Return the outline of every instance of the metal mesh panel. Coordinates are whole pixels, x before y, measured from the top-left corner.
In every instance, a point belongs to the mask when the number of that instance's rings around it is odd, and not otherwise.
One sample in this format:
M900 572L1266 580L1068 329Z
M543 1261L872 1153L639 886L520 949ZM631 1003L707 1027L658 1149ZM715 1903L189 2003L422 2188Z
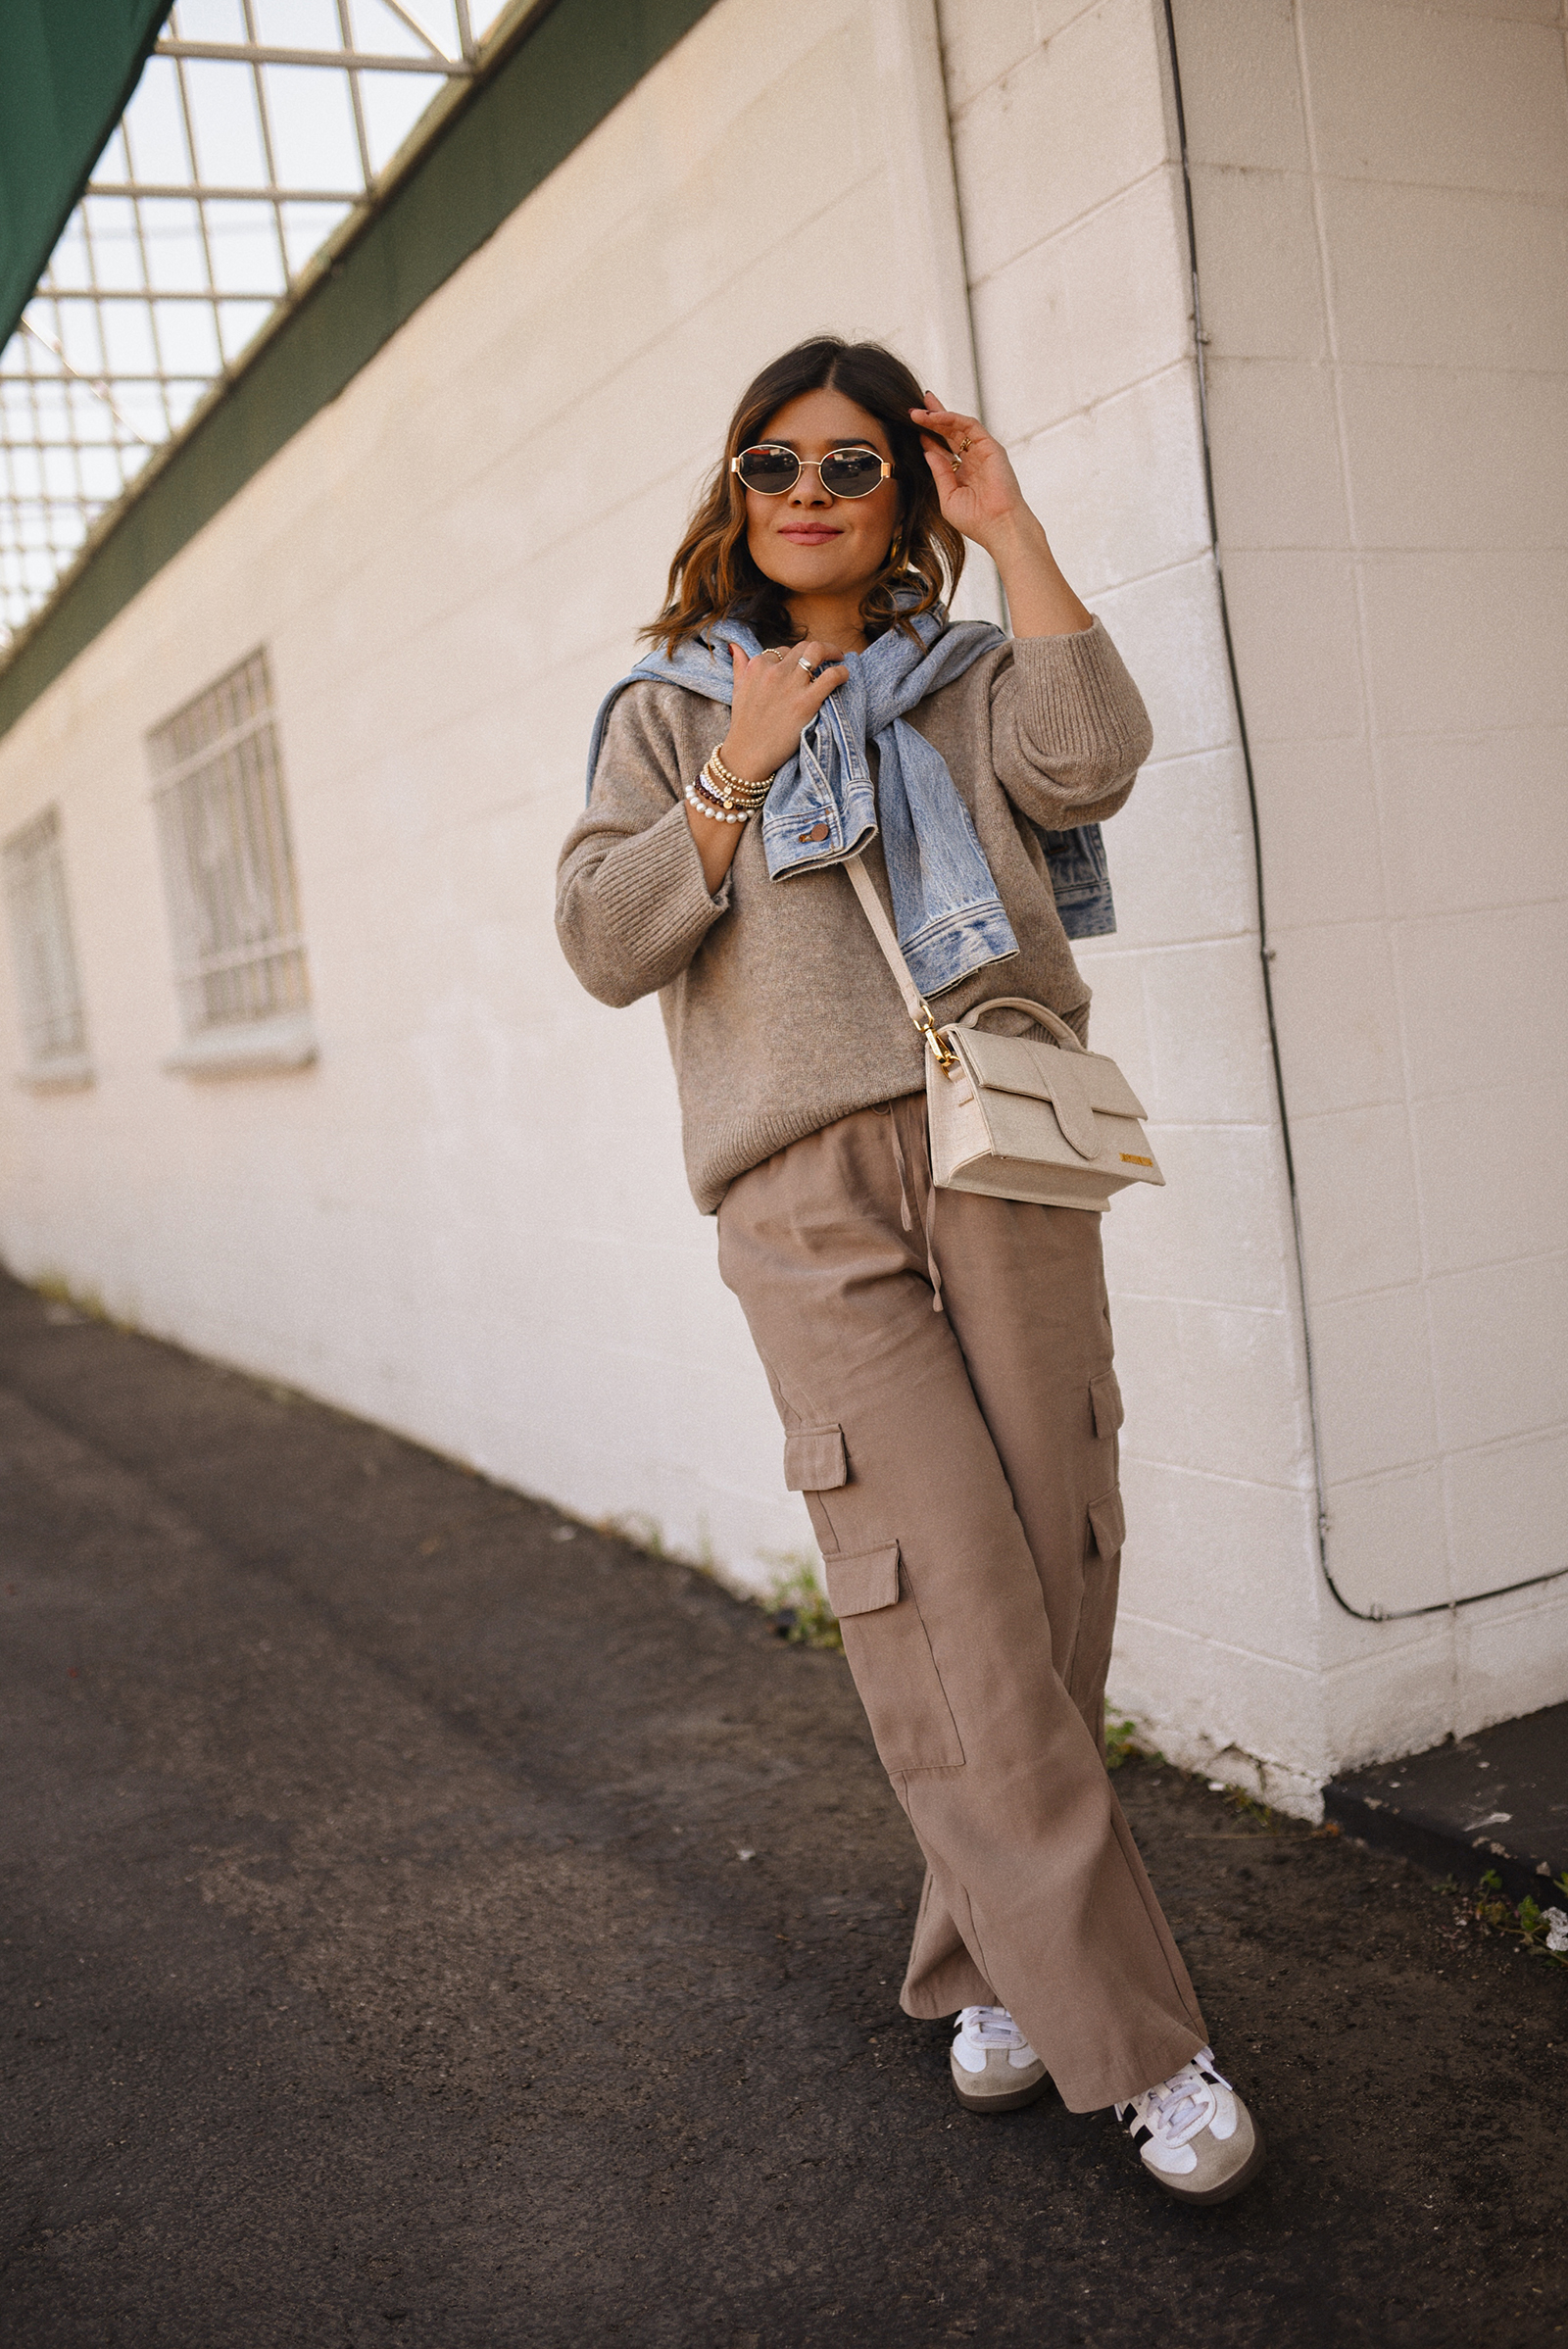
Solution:
M300 287L324 244L366 211L404 144L444 87L474 76L480 47L468 0L179 0L0 362L0 651L42 606L95 525L217 384L231 378L246 349ZM479 33L498 11L479 0Z
M82 1057L86 1048L84 1022L65 883L58 809L49 808L9 841L4 850L5 887L23 1027L30 1067L45 1070L52 1062Z
M187 1035L306 1009L310 997L265 654L259 652L179 711L148 738L158 786L157 807L176 958L175 977Z

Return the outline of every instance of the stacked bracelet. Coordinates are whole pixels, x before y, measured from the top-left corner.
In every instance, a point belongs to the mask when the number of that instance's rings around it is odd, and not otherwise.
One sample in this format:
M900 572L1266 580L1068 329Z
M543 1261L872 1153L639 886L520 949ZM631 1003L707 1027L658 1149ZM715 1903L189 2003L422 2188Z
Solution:
M685 787L684 796L688 804L711 820L743 823L764 803L773 780L772 776L754 781L733 774L714 752L696 780Z
M730 811L712 799L696 784L688 783L684 790L684 798L689 805L710 820L731 823L744 823L750 819L751 809Z
M756 781L739 776L726 766L716 749L710 757L704 771L720 789L726 798L733 797L737 802L760 801L764 798L774 778L772 774Z

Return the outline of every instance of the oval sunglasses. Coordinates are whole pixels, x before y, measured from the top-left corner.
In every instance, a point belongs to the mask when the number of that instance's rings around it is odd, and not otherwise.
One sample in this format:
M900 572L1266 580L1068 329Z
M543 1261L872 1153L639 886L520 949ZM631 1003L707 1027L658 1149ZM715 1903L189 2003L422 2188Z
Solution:
M793 490L807 466L817 468L823 489L835 498L852 499L868 495L895 472L893 465L869 447L854 446L833 451L820 460L802 460L793 450L778 444L760 444L744 450L731 460L730 469L748 489L771 497Z

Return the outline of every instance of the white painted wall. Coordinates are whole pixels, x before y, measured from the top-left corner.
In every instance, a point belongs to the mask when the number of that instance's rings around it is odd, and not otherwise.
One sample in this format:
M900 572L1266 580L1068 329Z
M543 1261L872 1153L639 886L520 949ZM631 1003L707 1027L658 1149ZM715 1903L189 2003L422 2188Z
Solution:
M1568 1491L1568 88L1560 0L1176 0L1206 328L1219 526L1259 794L1285 1079L1298 1171L1335 1578L1357 1608L1439 1604L1568 1565L1561 1499ZM1330 1746L1391 1752L1568 1696L1568 1582L1369 1634L1326 1618L1323 1659Z
M0 1248L24 1276L57 1275L145 1327L331 1398L593 1517L624 1513L754 1586L810 1534L781 1483L773 1407L681 1176L672 1085L655 1006L611 1013L583 997L559 956L550 916L555 853L580 799L583 744L598 696L625 664L738 384L776 348L817 326L887 337L960 406L972 381L965 265L986 415L1008 441L1071 574L1113 628L1152 705L1156 756L1109 839L1121 932L1085 950L1097 1032L1149 1101L1170 1188L1118 1201L1106 1232L1125 1391L1130 1542L1114 1690L1182 1759L1206 1760L1302 1809L1329 1768L1454 1716L1456 1636L1352 1624L1320 1580L1299 1299L1264 1018L1245 789L1204 509L1184 223L1157 0L943 0L950 149L931 0L804 0L781 53L757 0L724 0L370 365L152 583L0 743L0 835L60 803L97 1083L80 1095L15 1095L0 1133ZM271 661L322 1056L309 1072L200 1084L162 1071L177 1035L144 747L145 732L262 642ZM1296 928L1339 922L1345 855L1334 832L1271 831L1283 797L1269 780L1265 843L1293 879ZM1229 92L1220 6L1186 0L1200 96L1220 125L1255 102ZM1309 1268L1360 1244L1334 1211L1334 1170L1309 1180ZM1285 0L1245 0L1230 50L1276 24ZM1297 441L1285 430L1276 453L1286 498Z
M626 1511L664 1541L765 1583L768 1551L811 1548L805 1509L782 1490L778 1425L741 1318L714 1272L714 1225L695 1214L682 1177L673 1088L656 1005L611 1013L584 996L560 956L551 920L556 851L581 800L586 737L598 698L633 658L635 628L660 606L668 557L741 384L783 345L822 326L886 337L960 401L973 384L934 13L897 0L805 0L781 48L752 0L724 0L374 361L153 581L0 745L0 833L59 801L98 1083L84 1095L14 1096L4 1125L0 1246L24 1275L57 1274L146 1328L330 1397L591 1516ZM178 1039L143 736L260 642L270 657L321 1055L308 1073L196 1084L160 1068Z
M1112 1693L1174 1755L1265 1783L1274 1799L1307 1805L1330 1766L1319 1663L1324 1599L1315 1554L1310 1435L1288 1198L1269 1060L1244 768L1225 661L1204 495L1183 197L1157 9L1147 0L998 0L983 9L943 0L944 38L982 393L1071 578L1114 633L1148 699L1156 738L1152 759L1107 837L1119 932L1078 950L1095 994L1093 1040L1119 1057L1148 1105L1168 1189L1118 1199L1105 1224L1107 1266L1127 1416L1122 1454L1129 1526Z

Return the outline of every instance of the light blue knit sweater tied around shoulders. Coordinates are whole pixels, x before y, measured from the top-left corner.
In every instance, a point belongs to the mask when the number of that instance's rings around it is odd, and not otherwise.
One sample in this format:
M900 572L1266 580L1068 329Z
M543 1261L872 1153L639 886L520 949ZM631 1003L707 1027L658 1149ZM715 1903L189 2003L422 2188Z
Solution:
M939 752L906 719L906 712L1007 639L992 623L951 623L940 611L912 620L917 640L890 628L863 653L846 655L848 675L802 736L798 752L779 768L760 819L768 873L775 881L843 861L880 832L900 944L921 994L937 997L981 967L1017 953L1017 945L968 811ZM753 658L763 649L746 625L719 620L671 656L661 651L640 661L607 696L594 726L588 768L589 796L610 710L626 684L644 678L673 683L729 706L733 691L732 642ZM1114 927L1098 826L1057 834L1036 826L1048 854L1061 916L1070 936L1101 934ZM866 753L871 742L878 753L878 780L874 787Z

